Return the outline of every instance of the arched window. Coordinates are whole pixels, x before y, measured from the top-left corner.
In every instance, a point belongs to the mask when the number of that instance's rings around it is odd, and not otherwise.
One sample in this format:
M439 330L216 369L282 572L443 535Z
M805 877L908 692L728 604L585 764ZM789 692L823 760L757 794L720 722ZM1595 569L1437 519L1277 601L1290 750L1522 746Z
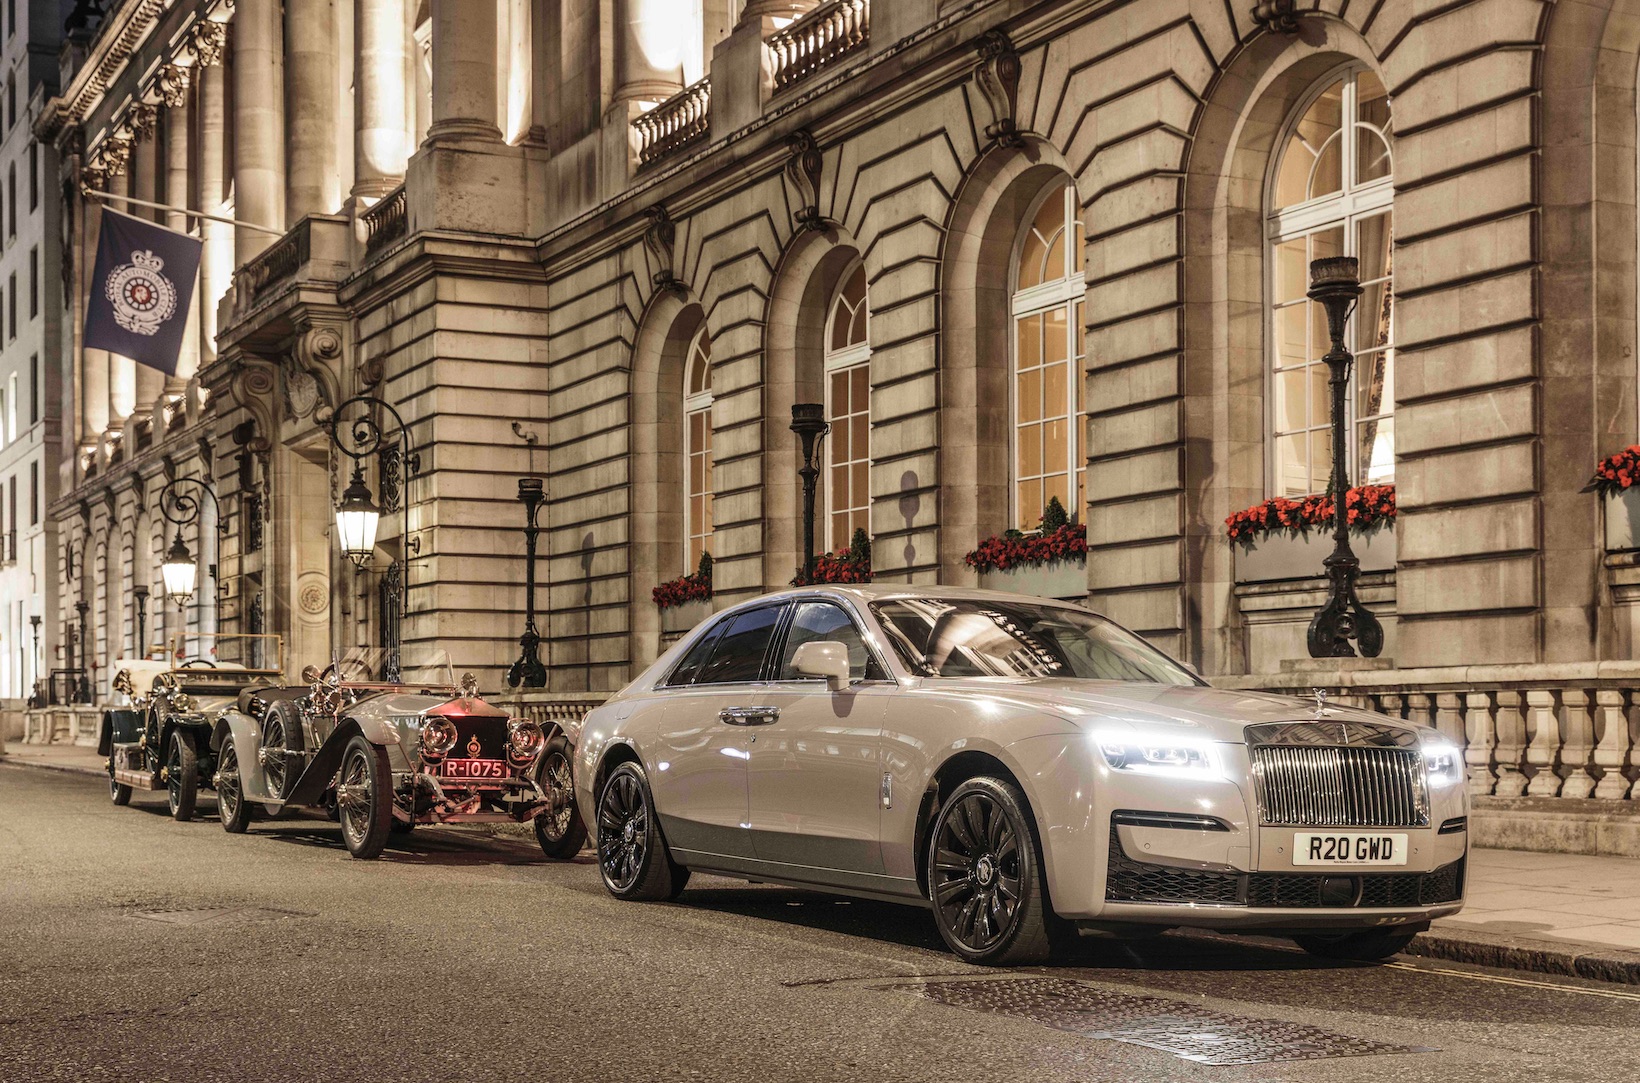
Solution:
M685 457L686 461L684 505L685 573L692 573L697 569L702 555L709 551L713 531L712 458L712 425L711 340L703 326L690 343L684 368Z
M870 532L869 361L867 282L863 265L858 265L843 278L829 310L824 357L826 377L826 410L831 429L826 444L828 469L826 490L829 538L828 549L835 550L849 545L857 528Z
M1076 518L1085 504L1085 464L1080 442L1082 406L1082 361L1084 357L1083 300L1086 289L1082 264L1083 230L1074 188L1068 183L1053 186L1044 196L1018 245L1012 298L1013 334L1012 433L1014 471L1011 517L1015 528L1034 530L1049 499L1056 498Z
M1330 397L1327 366L1320 361L1330 346L1324 309L1306 300L1309 262L1324 257L1356 256L1364 290L1347 331L1347 342L1356 357L1347 403L1346 432L1353 434L1348 452L1351 477L1357 483L1388 483L1394 476L1393 403L1394 367L1393 240L1393 137L1388 96L1381 80L1370 70L1353 66L1322 81L1319 91L1296 111L1273 171L1267 220L1271 275L1272 322L1270 355L1268 489L1275 495L1298 496L1325 491L1331 472Z

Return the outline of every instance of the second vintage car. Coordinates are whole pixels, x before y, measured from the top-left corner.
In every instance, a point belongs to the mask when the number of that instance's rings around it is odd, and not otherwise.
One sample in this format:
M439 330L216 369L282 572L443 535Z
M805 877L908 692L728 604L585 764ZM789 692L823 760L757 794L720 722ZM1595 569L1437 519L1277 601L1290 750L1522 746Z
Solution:
M1432 920L1461 908L1467 847L1467 807L1460 750L1427 726L1322 702L1214 688L1137 636L1079 606L974 589L867 586L793 590L746 602L705 622L626 688L586 717L574 780L594 826L599 865L608 891L627 900L674 897L694 870L928 905L947 946L971 963L1010 964L1045 959L1056 940L1082 933L1128 936L1178 926L1284 934L1320 955L1370 960L1397 952Z
M406 832L421 824L533 821L537 840L546 856L568 860L581 850L587 833L573 802L568 738L559 729L516 717L482 699L471 673L457 681L447 657L436 651L408 664L386 650L359 650L322 669L307 668L304 687L248 689L216 722L209 742L217 757L215 780L221 822L229 833L245 832L258 805L271 813L302 806L323 807L339 820L347 849L356 858L378 857L393 832Z

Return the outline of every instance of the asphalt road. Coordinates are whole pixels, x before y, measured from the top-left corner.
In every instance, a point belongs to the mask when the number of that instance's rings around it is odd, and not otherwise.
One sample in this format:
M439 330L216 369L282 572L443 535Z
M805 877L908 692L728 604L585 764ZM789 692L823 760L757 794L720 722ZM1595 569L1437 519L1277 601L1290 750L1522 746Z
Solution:
M924 912L720 880L697 880L675 905L623 905L606 896L588 854L572 864L546 863L532 843L453 829L419 829L372 863L349 859L336 826L323 819L259 822L243 838L224 834L206 797L198 822L174 824L155 795L115 809L95 778L0 766L0 1080L464 1081L469 1080L1073 1080L1604 1081L1639 1077L1640 990L1409 959L1382 966L1332 965L1275 945L1171 935L1137 946L1089 942L1061 967L1003 972L966 967L945 952ZM1316 1059L1221 1065L1180 1056L1315 1055Z

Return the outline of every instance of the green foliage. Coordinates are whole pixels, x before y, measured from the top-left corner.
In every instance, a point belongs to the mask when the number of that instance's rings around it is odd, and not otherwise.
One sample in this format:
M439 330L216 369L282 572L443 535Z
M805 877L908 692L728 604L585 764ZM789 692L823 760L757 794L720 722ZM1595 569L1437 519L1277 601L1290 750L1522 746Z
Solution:
M857 528L852 536L849 548L849 559L865 567L869 567L871 563L871 544L866 531L862 528Z
M713 558L709 552L703 552L701 558L696 575L699 581L709 585L712 583Z
M1041 532L1044 536L1052 534L1067 525L1070 521L1069 514L1057 497L1051 497L1041 516Z

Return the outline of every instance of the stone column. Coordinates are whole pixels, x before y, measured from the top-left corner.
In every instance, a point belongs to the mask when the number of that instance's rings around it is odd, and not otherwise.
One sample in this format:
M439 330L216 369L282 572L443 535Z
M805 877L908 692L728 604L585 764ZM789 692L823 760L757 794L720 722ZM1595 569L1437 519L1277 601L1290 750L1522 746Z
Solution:
M692 43L698 45L698 35L679 35L679 17L673 6L680 5L690 13L682 17L700 20L699 0L616 0L614 9L615 87L612 96L615 103L642 100L654 101L665 100L684 86L683 50Z
M198 107L200 114L199 193L200 209L221 215L227 195L224 158L226 123L226 75L222 63L203 68L198 74L199 86ZM204 220L202 224L203 246L201 256L198 325L204 360L214 360L218 304L230 285L234 254L234 229L226 223Z
M283 229L285 200L283 38L279 0L239 0L230 36L234 53L235 105L235 144L234 167L235 217L273 229ZM235 230L235 265L241 265L264 251L276 238L269 234L240 227Z
M159 133L156 129L136 142L132 149L130 195L148 202L178 202L173 199L160 200L158 187ZM150 414L164 387L164 374L156 369L121 357L122 362L131 367L133 383L133 398L129 412L141 415ZM126 209L135 216L157 222L166 222L166 213L142 206L132 206Z
M132 413L135 405L136 383L135 362L130 358L116 354L107 354L108 365L106 413L106 428L118 428ZM133 146L125 174L109 177L108 190L114 196L131 196L132 173L138 169L142 160L138 146ZM113 208L126 213L136 210L118 199L110 201Z
M109 408L110 357L106 351L86 348L81 340L79 389L80 445L87 448L95 446L110 423ZM82 199L81 230L76 240L79 250L74 264L80 293L75 336L80 337L89 290L93 281L92 272L101 226L102 202L95 199ZM99 186L105 190L112 190L113 178L106 178Z
M431 142L470 139L500 142L501 135L497 120L497 11L493 0L433 0L432 12L433 52L433 113L428 135Z
M378 198L402 182L410 151L405 83L410 61L403 0L355 0L355 164L354 197Z
M166 202L175 207L197 207L191 193L190 174L190 147L193 116L192 96L183 97L180 105L170 107L166 117ZM197 274L192 284L189 320L184 332L179 354L176 374L166 383L165 390L169 395L179 393L198 368L200 323L198 315L200 301L199 278ZM166 226L180 232L188 232L191 223L188 214L178 210L164 212ZM185 288L190 284L178 283L179 288Z
M290 112L286 119L286 216L291 224L312 213L335 213L341 206L336 127L338 112L336 69L338 58L337 0L286 0L285 35Z

